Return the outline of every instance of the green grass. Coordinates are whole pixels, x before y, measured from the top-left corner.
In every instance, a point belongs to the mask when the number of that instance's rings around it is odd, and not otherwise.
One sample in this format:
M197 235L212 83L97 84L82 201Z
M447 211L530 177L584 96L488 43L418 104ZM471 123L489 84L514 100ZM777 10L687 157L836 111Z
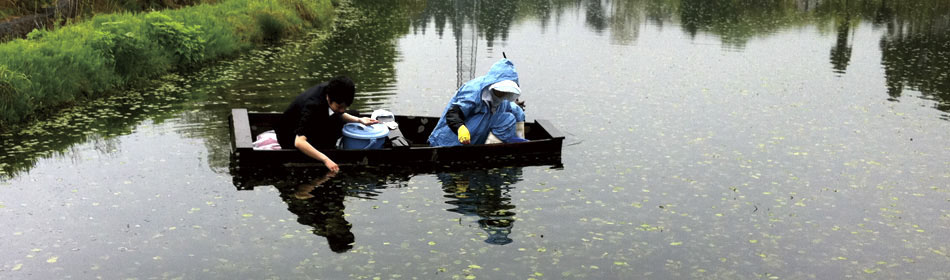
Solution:
M7 125L19 122L40 111L65 105L80 99L96 98L115 90L172 71L192 68L214 59L239 53L269 40L274 40L309 29L328 27L332 20L333 6L329 0L225 0L214 4L203 4L179 9L145 13L121 13L98 15L80 23L63 26L52 31L35 30L25 38L0 44L0 131Z

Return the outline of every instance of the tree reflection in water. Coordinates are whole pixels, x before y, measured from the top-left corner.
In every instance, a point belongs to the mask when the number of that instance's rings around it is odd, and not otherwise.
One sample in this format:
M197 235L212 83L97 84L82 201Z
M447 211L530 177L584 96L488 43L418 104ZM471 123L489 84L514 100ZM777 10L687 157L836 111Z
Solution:
M457 172L436 174L442 184L442 188L445 193L445 197L449 199L446 203L457 206L446 210L469 216L479 216L478 224L480 228L489 234L485 242L492 244L501 245L510 244L512 240L509 235L513 226L515 212L511 211L516 207L511 202L510 192L513 184L522 180L522 169L517 166L497 169L469 170Z
M850 18L846 18L837 24L836 31L837 37L835 45L830 49L830 60L835 73L841 74L845 74L851 59L853 42L849 37L851 32L853 31L850 25Z

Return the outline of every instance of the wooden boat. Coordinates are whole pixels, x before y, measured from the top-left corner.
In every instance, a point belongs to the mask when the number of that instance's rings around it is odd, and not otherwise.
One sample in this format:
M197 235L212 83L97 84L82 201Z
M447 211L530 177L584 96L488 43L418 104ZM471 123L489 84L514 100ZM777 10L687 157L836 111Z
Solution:
M466 167L551 165L560 166L562 144L565 137L547 120L537 120L525 123L525 134L526 142L445 147L430 147L427 142L428 137L438 122L439 117L409 116L396 115L395 120L398 124L398 130L390 130L389 139L383 149L371 150L325 150L321 151L339 165L343 167L354 166L371 166L375 167L387 165L411 169L415 171L441 169L461 166ZM277 165L294 166L324 166L321 162L313 159L294 149L270 150L253 150L254 136L271 129L279 120L281 113L249 112L243 108L232 109L230 118L232 153L232 168L242 169L250 167L257 168Z

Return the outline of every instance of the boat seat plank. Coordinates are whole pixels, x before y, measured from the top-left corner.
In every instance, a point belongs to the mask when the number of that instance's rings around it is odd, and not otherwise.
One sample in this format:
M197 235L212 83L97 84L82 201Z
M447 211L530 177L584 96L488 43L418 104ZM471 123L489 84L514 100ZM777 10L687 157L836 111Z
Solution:
M233 144L235 148L242 149L242 148L247 149L253 147L253 137L251 133L249 119L247 110L242 108L238 108L236 109L232 109L231 115L232 121Z

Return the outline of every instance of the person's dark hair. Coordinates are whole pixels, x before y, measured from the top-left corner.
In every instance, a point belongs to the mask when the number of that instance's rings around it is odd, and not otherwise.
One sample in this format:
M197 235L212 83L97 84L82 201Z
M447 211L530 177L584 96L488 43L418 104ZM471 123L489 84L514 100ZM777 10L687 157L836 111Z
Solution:
M352 80L345 76L339 76L330 80L325 89L330 101L350 106L353 102L355 94L355 86Z

